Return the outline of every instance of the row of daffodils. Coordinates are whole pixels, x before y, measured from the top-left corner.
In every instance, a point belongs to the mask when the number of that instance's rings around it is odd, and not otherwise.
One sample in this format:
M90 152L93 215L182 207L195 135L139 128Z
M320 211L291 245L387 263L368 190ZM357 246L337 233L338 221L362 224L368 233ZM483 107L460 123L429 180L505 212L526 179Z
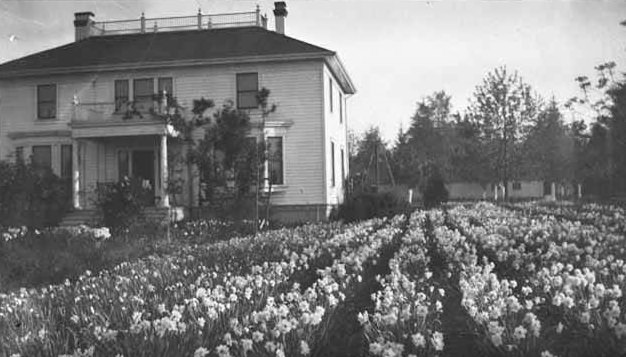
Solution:
M502 355L516 355L617 356L626 353L626 302L621 294L626 287L624 255L624 236L607 230L600 226L583 224L575 220L557 218L553 215L528 215L487 204L480 204L467 208L457 207L449 210L445 215L446 226L438 234L458 237L455 248L449 250L462 259L453 259L460 271L460 287L463 293L462 305L473 319L476 332L481 338L481 342ZM444 213L439 212L433 215L443 217Z
M515 356L555 356L618 355L626 353L626 301L621 294L626 284L624 237L618 222L622 210L591 206L583 209L544 207L530 213L528 205L504 208L485 203L458 206L443 210L417 211L387 219L375 219L354 224L323 223L273 231L211 244L185 244L166 256L152 256L94 274L86 272L77 280L36 290L23 289L0 297L0 356L320 356L324 354L324 344L334 320L346 317L338 308L365 282L374 279L371 267L381 263L389 268L375 279L379 285L371 297L372 304L351 310L367 344L365 350L372 356L444 356L450 347L443 322L445 300L461 291L461 307L467 314L467 335L488 354ZM605 218L589 221L589 214L576 219L577 212L595 212ZM392 249L391 257L382 262L383 253Z

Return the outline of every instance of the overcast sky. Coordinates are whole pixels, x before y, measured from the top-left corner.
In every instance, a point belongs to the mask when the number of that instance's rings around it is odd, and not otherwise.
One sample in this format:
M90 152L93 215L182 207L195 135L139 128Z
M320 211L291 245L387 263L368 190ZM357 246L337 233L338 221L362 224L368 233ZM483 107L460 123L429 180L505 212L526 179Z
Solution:
M555 96L560 102L579 94L574 78L580 75L594 76L594 66L607 61L615 61L619 71L626 72L626 27L618 24L626 19L626 0L596 1L397 1L389 0L361 1L287 0L286 35L332 50L337 51L357 87L357 94L349 100L349 116L352 129L360 133L371 125L379 125L386 139L392 141L401 125L407 126L419 99L442 88L453 97L454 110L463 111L475 87L490 70L501 65L517 71L535 90L545 97ZM158 17L195 14L199 6L206 13L253 11L257 3L270 18L270 29L274 28L272 10L274 1L222 0L169 0L165 1L127 0L76 1L68 0L0 0L0 63L74 41L73 13L79 11L93 11L97 21L138 18L143 11L147 17Z

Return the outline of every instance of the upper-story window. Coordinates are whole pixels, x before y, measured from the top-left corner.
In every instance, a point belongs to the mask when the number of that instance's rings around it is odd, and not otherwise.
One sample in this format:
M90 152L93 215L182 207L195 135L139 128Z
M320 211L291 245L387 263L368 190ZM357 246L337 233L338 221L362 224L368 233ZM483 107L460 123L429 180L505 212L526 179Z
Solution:
M343 97L340 91L339 96L339 112L340 124L344 123L343 122Z
M142 112L149 112L153 105L154 87L154 82L153 78L147 78L145 79L135 79L133 82L134 106L135 110Z
M172 77L160 77L162 78L158 78L158 92L156 92L160 95L165 92L168 97L172 97L173 95L173 81Z
M328 87L329 85L329 97L330 111L332 114L333 110L333 82L331 78L329 78Z
M129 80L116 80L114 85L115 89L115 112L119 112L125 110L127 104L129 100Z
M52 119L56 118L57 95L57 91L56 84L49 84L45 85L37 85L37 117L40 119Z
M236 75L237 95L237 108L242 109L253 109L258 107L257 95L258 91L258 73L240 73Z

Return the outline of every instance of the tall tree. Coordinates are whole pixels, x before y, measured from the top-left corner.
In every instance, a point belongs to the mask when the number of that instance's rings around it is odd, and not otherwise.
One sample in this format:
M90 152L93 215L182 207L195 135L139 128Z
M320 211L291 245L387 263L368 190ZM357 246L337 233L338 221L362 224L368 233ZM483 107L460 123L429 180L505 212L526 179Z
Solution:
M517 72L511 72L504 66L495 69L486 76L481 85L477 86L468 112L479 127L482 141L488 157L490 176L507 187L510 180L520 178L521 150L521 145L530 128L536 121L541 105L541 101L528 84L524 82ZM505 191L505 200L509 193Z
M523 151L524 155L524 170L530 177L550 182L569 181L574 181L574 175L576 162L575 157L575 139L573 134L569 127L563 122L562 115L554 98L553 98L544 110L541 111L534 126L532 126L524 143Z
M423 175L420 167L425 164L434 165L444 178L450 175L450 137L453 128L450 123L451 103L451 97L442 90L422 99L417 105L416 111L411 119L411 124L406 133L399 133L396 147L393 152L395 172L399 182L413 186L419 185Z
M576 80L582 92L582 96L572 98L567 104L574 114L592 118L591 130L583 155L583 171L585 178L585 190L589 193L593 193L606 197L626 194L626 159L624 154L626 147L626 75L619 78L615 71L615 62L607 62L595 67L597 74L597 79L595 84L587 76L578 76Z

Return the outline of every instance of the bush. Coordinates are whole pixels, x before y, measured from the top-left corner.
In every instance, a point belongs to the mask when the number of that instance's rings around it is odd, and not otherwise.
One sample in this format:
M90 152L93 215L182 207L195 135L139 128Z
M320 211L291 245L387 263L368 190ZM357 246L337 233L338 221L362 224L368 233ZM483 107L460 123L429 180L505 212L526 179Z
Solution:
M360 192L347 197L344 202L338 208L337 212L330 217L340 219L348 222L363 220L375 217L390 217L408 210L409 206L408 202L390 192Z
M26 164L22 161L12 162L0 161L0 226L23 226L41 228L47 226L53 226L58 224L69 205L69 182L61 179L53 174L50 169L37 168L30 164Z
M428 209L438 206L448 201L449 193L445 186L444 180L437 167L435 166L429 166L423 171L426 171L424 175L425 179L420 186L420 191L422 192L424 207Z
M98 186L97 193L96 206L100 212L104 225L111 228L116 232L126 229L140 219L143 212L143 208L153 200L151 188L144 187L142 182L138 179L133 180L127 178L117 183L107 184Z

